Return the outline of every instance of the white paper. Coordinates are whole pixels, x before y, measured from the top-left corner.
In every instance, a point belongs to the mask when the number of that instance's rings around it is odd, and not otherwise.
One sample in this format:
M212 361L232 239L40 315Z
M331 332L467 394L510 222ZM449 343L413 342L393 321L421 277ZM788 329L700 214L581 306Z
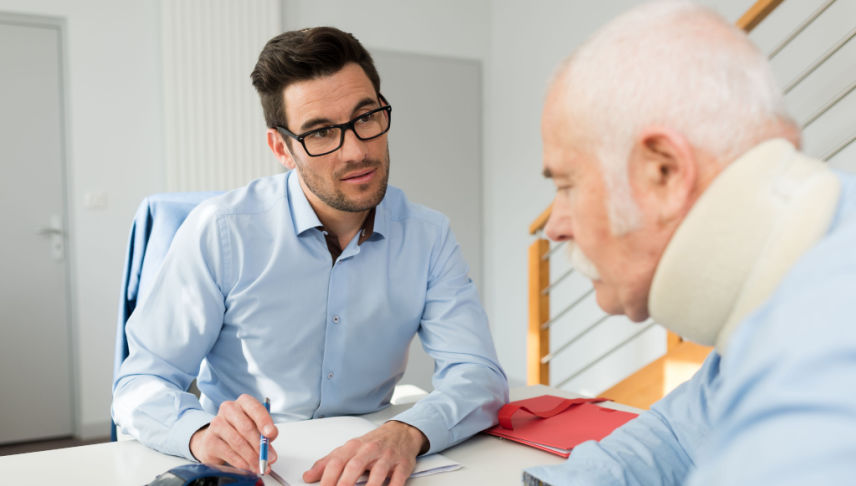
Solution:
M271 468L280 482L285 481L288 486L306 485L302 478L302 474L309 469L315 462L349 440L360 436L376 428L373 423L362 417L346 416L282 423L277 423L279 434L272 444L276 450L278 458ZM440 454L418 457L412 478L460 469L461 465ZM366 483L364 478L356 484Z

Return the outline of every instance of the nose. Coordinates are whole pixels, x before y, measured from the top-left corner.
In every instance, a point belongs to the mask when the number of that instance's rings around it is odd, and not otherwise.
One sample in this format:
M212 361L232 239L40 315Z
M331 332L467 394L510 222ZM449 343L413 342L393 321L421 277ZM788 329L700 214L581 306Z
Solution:
M544 228L544 232L549 239L557 242L566 241L572 239L571 220L570 216L567 212L558 202L554 200L551 209L550 215Z
M345 130L344 138L342 147L340 148L341 156L345 161L351 161L360 162L367 158L368 153L367 142L359 139L353 130Z

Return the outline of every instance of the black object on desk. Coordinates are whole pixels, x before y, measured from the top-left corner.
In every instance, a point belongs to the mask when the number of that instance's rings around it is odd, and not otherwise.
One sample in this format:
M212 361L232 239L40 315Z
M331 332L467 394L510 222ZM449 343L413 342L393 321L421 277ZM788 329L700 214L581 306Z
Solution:
M263 480L258 476L250 471L227 466L199 464L187 464L175 467L157 476L148 486L264 486Z

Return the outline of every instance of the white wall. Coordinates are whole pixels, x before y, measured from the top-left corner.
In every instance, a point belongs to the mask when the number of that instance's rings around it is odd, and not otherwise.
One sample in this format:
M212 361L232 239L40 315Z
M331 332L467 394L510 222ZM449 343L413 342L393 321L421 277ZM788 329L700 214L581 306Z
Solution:
M257 61L259 53L268 40L281 32L281 0L257 0L242 2L231 0L167 0L161 2L161 28L163 83L166 185L169 192L227 190L243 186L257 178L284 171L266 144L266 127L257 93L250 81L250 75Z
M72 269L72 318L76 380L75 387L76 401L75 420L78 433L83 436L105 436L108 432L112 358L119 286L130 217L143 195L163 189L159 40L157 2L122 0L0 0L1 11L61 17L66 19L68 136L70 243L70 258ZM107 205L104 209L85 209L83 202L86 193L105 192Z
M490 47L489 32L490 11L492 3L488 0L435 0L428 2L408 2L392 0L368 0L357 2L346 0L332 0L320 2L313 0L284 0L284 26L289 30L322 25L330 25L352 33L368 48L372 48L458 58L483 59L487 54Z

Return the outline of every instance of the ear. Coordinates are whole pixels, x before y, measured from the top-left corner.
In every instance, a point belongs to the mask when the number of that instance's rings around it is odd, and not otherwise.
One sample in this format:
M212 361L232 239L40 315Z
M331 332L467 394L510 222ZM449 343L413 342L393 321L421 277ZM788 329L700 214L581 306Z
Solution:
M273 128L268 128L266 133L268 146L269 146L275 156L283 166L290 170L295 168L296 164L285 141L279 132Z
M673 130L654 126L643 129L636 138L631 151L629 171L630 183L637 200L645 206L644 211L654 216L661 224L681 219L692 204L693 190L697 183L698 173L698 162L695 151L683 135Z

